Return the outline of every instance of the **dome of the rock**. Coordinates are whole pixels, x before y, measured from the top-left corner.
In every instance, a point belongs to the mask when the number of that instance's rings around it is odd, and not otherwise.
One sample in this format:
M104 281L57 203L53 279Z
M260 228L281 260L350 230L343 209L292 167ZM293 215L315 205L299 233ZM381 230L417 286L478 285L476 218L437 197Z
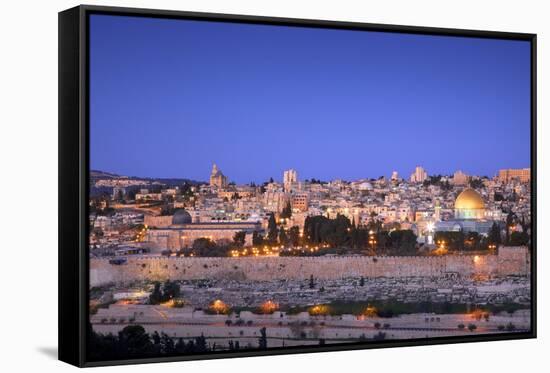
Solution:
M485 205L483 200L481 196L478 192L471 188L467 188L461 192L458 196L455 201L455 219L483 219L485 214Z

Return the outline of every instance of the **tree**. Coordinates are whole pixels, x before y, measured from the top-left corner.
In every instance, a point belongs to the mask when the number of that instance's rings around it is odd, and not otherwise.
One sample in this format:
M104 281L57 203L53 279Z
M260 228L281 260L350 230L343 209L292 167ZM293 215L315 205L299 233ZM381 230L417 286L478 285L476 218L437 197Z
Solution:
M256 231L253 232L252 240L252 244L255 246L262 246L264 242L263 236L258 232Z
M283 209L280 215L281 218L287 219L291 217L292 216L292 212L291 203L289 202L288 201L286 205Z
M155 282L153 291L149 297L149 303L155 305L168 301L168 300L178 298L180 295L180 287L178 283L167 280L163 285L162 292L161 290L161 286L159 282Z
M464 247L465 235L463 231L439 231L435 233L434 238L435 243L439 245L439 242L445 243L443 245L451 250L458 251L463 251Z
M404 255L416 255L416 245L417 239L415 235L412 230L396 230L388 233L393 254Z
M300 243L300 231L298 226L294 226L289 229L289 240L291 245L294 246L298 246Z
M493 223L490 230L488 234L488 241L490 244L499 245L501 244L501 236L499 227L497 223L493 221Z
M363 276L361 276L359 285L362 287L365 285L365 280Z
M277 243L278 231L277 226L274 215L272 212L269 216L268 224L267 231L268 229L268 234L267 236L269 243L273 245Z
M261 335L259 339L259 349L263 349L263 350L267 349L267 342L266 329L267 328L263 327L260 329L260 333Z
M195 339L194 348L194 352L204 352L208 351L207 342L206 344L206 339L202 333L201 336L196 338Z
M173 338L164 333L159 334L156 332L151 335L147 334L141 325L130 325L121 330L117 335L109 334L105 335L94 332L89 323L88 344L91 358L95 360L111 360L135 358L154 357L161 355L170 355L188 353L203 353L215 349L209 347L204 336L202 335L186 343L181 337L175 344Z
M165 333L163 333L165 332L161 333L160 344L161 348L160 352L164 354L173 354L175 351L175 344L173 339Z
M152 343L150 339L143 326L139 325L128 325L118 333L119 344L122 349L127 352L129 356L138 356L140 357L144 355L152 352Z
M211 240L208 238L200 237L202 238L195 239L191 247L195 250L201 250L214 247L215 243Z
M154 331L154 332L151 337L154 345L160 345L161 338L157 331Z
M160 284L159 282L155 282L153 292L150 294L149 299L149 303L155 305L160 304L162 300L162 294L160 288Z
M470 188L475 189L479 189L483 187L483 180L478 178L470 178L469 183Z
M477 329L477 326L474 324L472 323L468 325L468 330L472 332Z
M279 241L280 245L287 246L288 244L288 238L286 234L285 229L282 227L281 226L279 233Z
M510 231L513 225L515 220L515 216L511 210L507 215L506 220L506 243L508 244L510 241Z
M178 283L174 281L174 283L168 280L164 283L163 290L163 295L162 297L164 301L167 301L171 299L178 298L180 295L180 287Z
M309 283L309 287L310 289L314 289L315 287L314 278L312 273L310 276Z
M518 246L527 245L529 242L529 235L525 232L521 232L515 231L511 233L509 244L513 246Z
M180 337L174 347L175 351L181 353L185 351L186 347L185 341Z
M233 237L233 243L235 247L243 247L245 243L246 237L246 232L244 231L239 231L238 233L237 231Z
M351 242L351 223L349 219L343 215L339 215L334 219L330 219L324 216L307 216L304 223L304 239L307 243L314 244L328 244L333 247L339 247L347 245Z

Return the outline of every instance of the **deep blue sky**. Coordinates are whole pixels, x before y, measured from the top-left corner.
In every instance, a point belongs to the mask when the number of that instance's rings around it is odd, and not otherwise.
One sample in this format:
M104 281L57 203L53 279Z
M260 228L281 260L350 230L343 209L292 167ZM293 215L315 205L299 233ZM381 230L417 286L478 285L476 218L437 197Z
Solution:
M240 183L282 178L283 169L295 168L301 179L316 177L325 180L389 176L394 169L407 178L417 164L424 166L430 174L449 173L462 168L466 173L493 176L499 168L529 167L530 141L530 49L529 42L288 27L93 15L90 28L91 94L90 98L91 168L133 176L174 177L207 180L214 161L232 181Z

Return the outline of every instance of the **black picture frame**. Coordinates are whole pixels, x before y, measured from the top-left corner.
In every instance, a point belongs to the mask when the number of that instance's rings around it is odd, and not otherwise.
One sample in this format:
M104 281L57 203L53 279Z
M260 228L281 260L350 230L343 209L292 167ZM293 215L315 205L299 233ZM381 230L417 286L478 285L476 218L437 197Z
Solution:
M251 16L145 9L81 5L59 13L59 165L59 245L58 249L59 313L59 360L81 367L241 357L394 347L536 338L537 325L536 302L536 246L537 229L536 222L537 169L536 144L536 67L536 34L376 24L319 20ZM86 333L88 316L88 230L89 156L89 106L88 102L89 70L88 58L89 36L88 18L92 14L103 14L129 16L261 24L401 33L484 38L529 41L531 46L531 204L532 221L531 274L531 331L527 332L428 339L414 339L325 346L273 348L265 351L245 352L215 352L202 355L185 355L181 356L93 362L86 359Z

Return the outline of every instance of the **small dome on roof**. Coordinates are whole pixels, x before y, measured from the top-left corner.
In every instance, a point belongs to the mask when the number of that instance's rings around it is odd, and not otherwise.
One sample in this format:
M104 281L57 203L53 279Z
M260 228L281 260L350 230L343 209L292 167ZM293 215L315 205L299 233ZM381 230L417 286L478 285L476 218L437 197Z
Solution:
M175 225L188 224L192 223L192 218L190 214L184 209L177 209L174 214L172 220L172 224Z

